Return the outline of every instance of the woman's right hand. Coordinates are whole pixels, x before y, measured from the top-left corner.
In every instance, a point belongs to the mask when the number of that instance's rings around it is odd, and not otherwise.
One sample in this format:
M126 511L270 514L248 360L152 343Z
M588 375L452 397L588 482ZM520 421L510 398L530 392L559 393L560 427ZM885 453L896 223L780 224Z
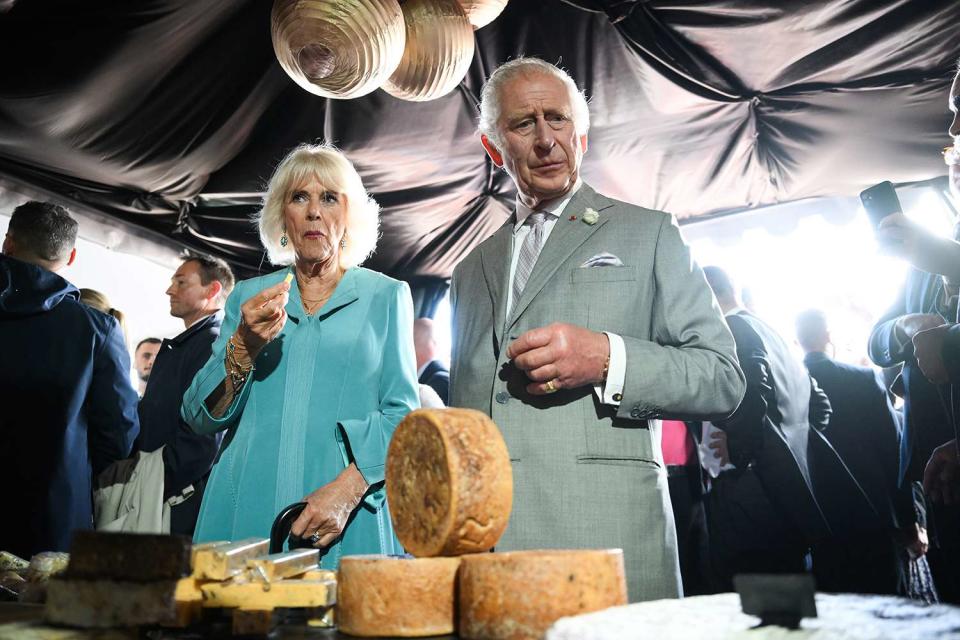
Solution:
M241 322L235 335L247 349L251 359L255 359L260 350L280 333L287 319L285 308L289 298L290 283L283 281L263 290L243 303L240 308L241 314Z

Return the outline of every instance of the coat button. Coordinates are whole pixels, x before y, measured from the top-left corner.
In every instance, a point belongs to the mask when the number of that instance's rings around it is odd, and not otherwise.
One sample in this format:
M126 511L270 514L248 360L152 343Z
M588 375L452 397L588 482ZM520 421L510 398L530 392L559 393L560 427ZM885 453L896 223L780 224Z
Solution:
M496 394L495 398L497 402L501 404L505 404L509 401L510 397L509 393L505 391L501 391Z

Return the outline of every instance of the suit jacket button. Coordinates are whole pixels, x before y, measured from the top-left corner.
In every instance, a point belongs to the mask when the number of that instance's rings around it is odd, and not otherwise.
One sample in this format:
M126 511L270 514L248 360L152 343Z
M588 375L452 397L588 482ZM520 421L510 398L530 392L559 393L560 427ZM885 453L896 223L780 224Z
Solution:
M509 401L510 397L509 393L505 391L501 391L496 394L495 398L497 402L501 404L505 404Z

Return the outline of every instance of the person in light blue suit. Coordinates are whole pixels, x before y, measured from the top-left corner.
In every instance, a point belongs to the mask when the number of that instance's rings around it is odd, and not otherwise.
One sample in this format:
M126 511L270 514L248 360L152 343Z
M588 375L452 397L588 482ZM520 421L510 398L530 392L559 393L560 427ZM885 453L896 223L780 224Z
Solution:
M203 500L195 537L195 542L268 536L274 516L287 505L302 500L309 504L290 530L321 549L321 567L336 568L342 555L403 552L394 534L385 500L384 467L388 443L398 422L419 404L412 328L413 312L408 285L358 266L374 250L378 234L378 205L368 197L354 166L337 150L327 145L301 145L280 162L272 178L257 223L271 262L290 267L238 284L226 303L224 323L210 359L198 373L183 398L182 416L199 434L227 430L218 463L214 466Z

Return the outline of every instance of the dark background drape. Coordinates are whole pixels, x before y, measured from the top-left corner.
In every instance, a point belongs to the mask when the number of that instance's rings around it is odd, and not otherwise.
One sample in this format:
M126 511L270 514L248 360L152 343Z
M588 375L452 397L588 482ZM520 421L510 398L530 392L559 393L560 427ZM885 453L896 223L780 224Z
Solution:
M290 81L276 62L270 40L268 0L178 0L74 2L63 0L22 0L0 4L0 182L43 192L161 235L180 244L227 257L244 277L269 269L249 220L273 165L296 143L323 139L335 143L349 155L382 208L382 241L367 266L411 282L421 315L430 315L456 262L508 218L514 197L510 180L487 161L474 131L480 86L497 65L517 55L536 55L567 68L590 99L592 120L583 176L597 189L627 201L672 212L683 221L800 198L850 194L884 178L903 183L945 174L938 150L947 142L947 92L960 48L954 34L960 19L960 3L950 0L648 0L513 0L494 23L476 32L477 51L467 77L451 95L428 103L405 103L380 91L352 101L327 100L307 93Z

